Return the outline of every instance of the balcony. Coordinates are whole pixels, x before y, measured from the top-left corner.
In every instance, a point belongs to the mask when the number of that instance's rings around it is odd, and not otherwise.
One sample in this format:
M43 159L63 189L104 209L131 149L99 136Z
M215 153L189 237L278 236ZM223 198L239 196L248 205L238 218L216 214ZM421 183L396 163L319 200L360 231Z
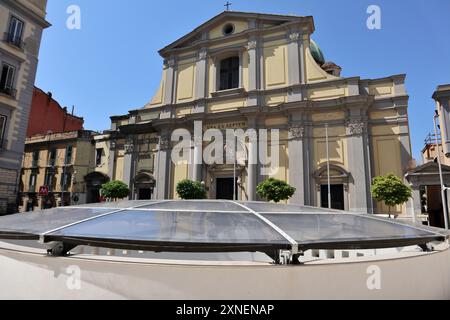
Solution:
M52 168L54 168L56 164L56 159L49 159L47 163L47 167Z
M8 147L8 140L6 139L0 139L0 151L6 151Z
M33 169L37 169L39 166L39 161L37 160L33 160L31 163L31 168Z
M13 36L15 35L8 33L10 32L6 32L5 34L4 32L4 41L10 45L22 50L24 49L24 42L19 38Z
M69 167L73 166L72 159L65 159L63 165L65 167Z
M16 98L16 96L17 90L15 89L10 88L6 87L2 87L4 88L0 88L0 94L2 94L8 96L12 98Z

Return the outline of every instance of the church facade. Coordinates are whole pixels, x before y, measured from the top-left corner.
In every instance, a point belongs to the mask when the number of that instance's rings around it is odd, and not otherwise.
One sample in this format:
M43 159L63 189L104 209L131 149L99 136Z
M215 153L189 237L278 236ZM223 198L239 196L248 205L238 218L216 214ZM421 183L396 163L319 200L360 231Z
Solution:
M239 200L258 200L256 186L270 176L287 182L297 190L290 202L314 206L328 206L328 166L329 162L333 208L367 212L384 212L388 209L373 202L370 193L371 179L378 175L390 173L403 177L412 162L408 118L408 96L404 86L405 75L394 75L379 79L362 79L358 77L341 77L341 67L325 60L321 50L311 38L315 30L313 17L305 17L225 11L158 52L164 60L161 84L153 98L144 108L130 111L125 115L111 117L112 126L99 141L108 154L108 161L103 169L103 174L113 180L122 180L130 185L132 199L177 199L176 184L183 179L197 180L205 185L210 199L228 199L233 197L233 188ZM258 136L260 129L279 130L278 141L268 140L269 147L278 151L277 169L263 174L261 160L245 158L235 164L210 164L199 160L208 145L207 141L195 138L194 129L200 123L202 130L255 129ZM172 161L172 154L177 145L172 134L176 128L191 132L193 137L189 144L189 161ZM245 139L245 147L251 151L262 147L252 139ZM398 207L397 212L406 212L406 208Z

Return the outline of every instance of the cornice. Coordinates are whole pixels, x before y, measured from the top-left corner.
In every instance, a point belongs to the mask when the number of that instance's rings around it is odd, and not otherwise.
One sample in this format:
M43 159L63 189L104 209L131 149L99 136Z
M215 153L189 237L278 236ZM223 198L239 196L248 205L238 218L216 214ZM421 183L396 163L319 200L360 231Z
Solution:
M51 24L42 17L32 10L19 2L15 0L3 0L4 3L21 14L27 17L34 22L43 28L47 28L51 26Z
M288 33L291 28L295 25L300 27L299 29L304 31L307 30L307 33L310 34L314 32L313 22L312 17L300 17L300 19L291 22L287 22L280 25L267 28L263 29L257 28L248 29L239 33L232 35L228 36L225 38L222 37L213 39L202 39L195 41L189 46L178 48L164 48L159 51L159 53L163 58L167 58L171 55L178 55L183 52L188 51L196 51L201 49L201 48L214 46L214 45L223 43L225 41L230 42L240 40L246 40L253 36L261 36L273 32L280 31L284 31Z

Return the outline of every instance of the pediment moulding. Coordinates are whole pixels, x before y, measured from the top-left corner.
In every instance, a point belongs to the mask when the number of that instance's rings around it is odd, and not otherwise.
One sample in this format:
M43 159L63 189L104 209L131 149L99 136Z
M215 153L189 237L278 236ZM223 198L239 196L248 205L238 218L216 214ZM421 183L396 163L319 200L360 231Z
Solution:
M301 34L311 35L314 31L314 24L313 17L309 16L301 17L303 16L276 15L239 12L233 12L224 12L213 18L178 40L160 50L160 55L165 58L172 54L176 54L188 50L198 50L202 47L206 47L223 42L224 39L233 40L248 38L252 36L259 36L266 33L283 30L287 33L292 29L298 29L299 33L298 37L300 38ZM222 37L208 38L208 32L221 25L229 21L231 22L236 21L248 22L248 28L236 33Z

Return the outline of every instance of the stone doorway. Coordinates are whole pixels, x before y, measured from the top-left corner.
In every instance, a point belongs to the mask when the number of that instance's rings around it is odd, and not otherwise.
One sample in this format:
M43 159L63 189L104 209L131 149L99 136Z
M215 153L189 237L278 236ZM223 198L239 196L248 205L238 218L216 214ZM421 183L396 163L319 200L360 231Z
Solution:
M345 210L344 189L344 185L342 184L335 184L330 186L331 196L331 207L332 209L341 210ZM321 207L324 208L328 208L328 185L321 185Z
M221 200L233 200L233 177L227 177L223 178L216 178L216 199ZM235 181L235 199L238 199L238 191L237 178Z

